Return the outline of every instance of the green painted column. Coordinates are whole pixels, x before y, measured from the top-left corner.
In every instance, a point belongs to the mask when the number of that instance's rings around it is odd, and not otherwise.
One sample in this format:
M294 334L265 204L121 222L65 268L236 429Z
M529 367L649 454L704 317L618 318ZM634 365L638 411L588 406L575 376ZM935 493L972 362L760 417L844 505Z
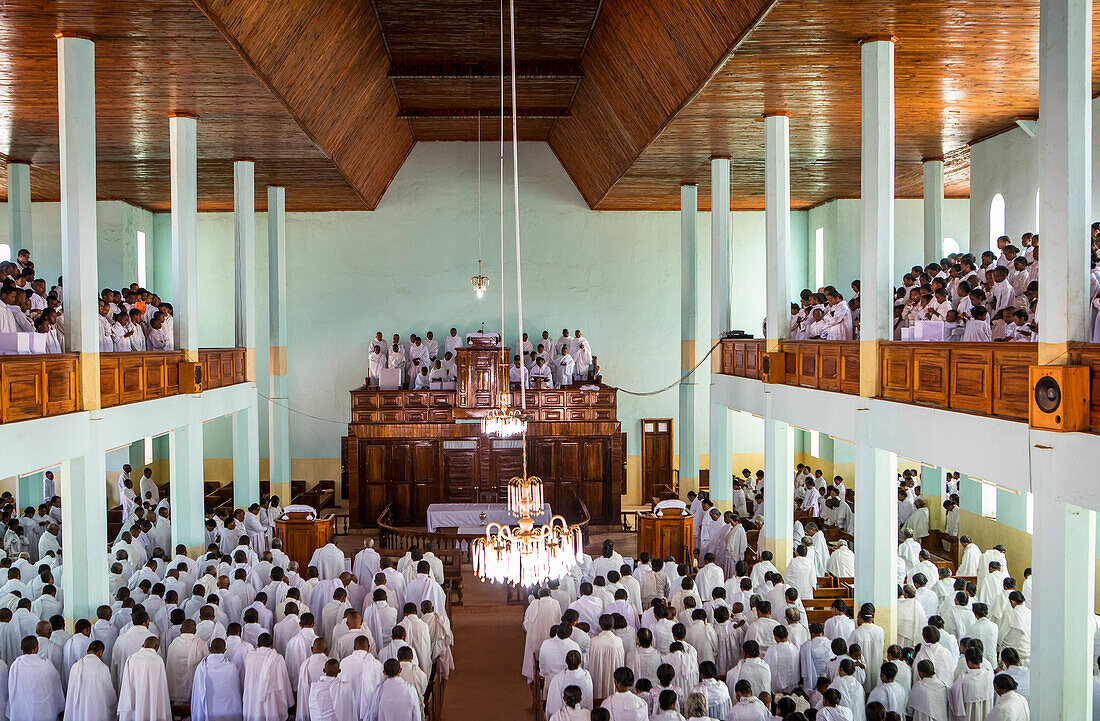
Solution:
M142 470L146 465L145 460L145 439L143 438L130 444L128 450L128 462L132 469L131 475L134 478L140 477Z
M698 190L697 185L683 184L681 188L681 366L682 376L687 374L701 358L697 330L697 294L698 278L696 265L698 252L697 224ZM695 416L701 387L699 377L706 377L705 373L695 373L681 381L679 389L678 446L680 490L681 496L688 491L698 489L699 468L695 426Z
M43 502L42 483L44 473L38 472L19 477L17 485L17 506L21 510L29 506L37 506Z
M270 370L269 415L269 474L272 495L279 495L284 506L290 502L290 475L289 407L287 373L286 245L285 202L285 187L268 186L269 296Z
M259 502L260 492L258 408L254 399L249 407L236 413L233 418L233 488L234 506L246 508L253 503Z
M984 515L986 510L983 503L982 484L965 475L960 475L959 492L960 508L965 511L978 515Z
M1018 493L998 488L996 494L996 516L998 523L1026 532L1027 508L1027 496L1023 493Z
M205 535L204 479L203 468L203 427L200 409L200 398L189 399L190 422L169 432L169 459L171 482L170 502L172 509L172 546L183 544L193 557L203 550Z
M730 331L731 319L730 216L730 159L726 157L711 157L711 292L710 345L717 344L723 333ZM713 387L711 383L709 402L709 478L711 498L721 510L731 509L732 492L731 457L729 433L729 409L715 400ZM721 353L715 352L711 357L711 375L717 375L721 369Z
M860 408L856 417L855 474L855 602L857 606L869 602L876 606L875 623L885 630L887 645L894 643L896 636L896 615L897 517L897 454L873 446L870 442L869 411Z
M944 529L944 511L942 504L945 499L946 477L946 471L941 467L922 466L920 480L921 496L928 505L929 509L930 528L939 529Z
M106 486L104 482L106 471L106 458L100 439L100 425L103 421L93 418L88 424L87 452L83 456L65 461L55 473L59 493L64 500L62 507L62 542L65 554L62 575L65 617L71 623L80 618L94 618L97 606L109 603L107 554L103 551L107 546Z
M235 256L236 260L235 286L236 310L235 342L237 347L246 349L246 379L255 381L256 304L255 199L254 162L249 160L234 161ZM233 420L233 486L234 504L241 508L259 501L259 455L258 398L254 393L248 408L237 413Z
M765 394L765 476L767 485L764 500L764 524L765 548L773 553L773 562L781 573L793 555L792 535L794 515L794 490L792 484L794 465L790 426L771 417L771 393Z
M13 260L20 249L30 250L33 261L31 208L30 167L29 163L16 163L8 162L7 167L9 222L9 241Z

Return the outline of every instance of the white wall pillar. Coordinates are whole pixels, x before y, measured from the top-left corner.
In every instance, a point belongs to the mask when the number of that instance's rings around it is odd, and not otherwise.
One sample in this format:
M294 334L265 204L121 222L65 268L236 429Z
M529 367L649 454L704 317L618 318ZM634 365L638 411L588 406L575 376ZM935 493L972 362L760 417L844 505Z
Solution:
M885 629L887 645L894 643L896 633L897 575L897 454L874 447L869 441L870 435L869 409L858 409L856 421L855 468L855 601L857 608L864 603L873 603L876 608L875 623Z
M170 135L171 219L175 348L184 351L186 359L193 362L198 360L197 203L197 120L195 116L176 113L169 116Z
M698 246L698 187L692 184L682 184L681 189L681 372L684 376L701 360L699 337L697 333L698 313L697 300L698 278L697 272ZM702 386L699 379L706 376L705 372L697 372L683 380L679 388L678 445L680 493L699 489L699 461L696 440L695 414L697 406L702 402L699 397Z
M279 495L284 505L290 503L290 487L289 408L287 376L286 260L285 187L269 186L267 219L269 254L270 391L269 410L269 475L272 495Z
M31 211L30 164L9 162L7 169L9 219L9 239L13 260L20 249L30 250L33 261Z
M1088 340L1089 298L1092 149L1092 50L1091 46L1092 0L1041 0L1040 5L1040 71L1039 174L1042 247L1039 280L1043 300L1038 307L1039 341L1039 364L1067 364L1067 342Z
M106 457L99 438L101 420L94 418L88 424L87 452L82 456L64 461L56 473L57 490L62 498L62 543L64 550L64 561L61 578L65 618L71 623L80 618L94 618L97 607L111 602L108 585L107 536Z
M772 393L765 392L765 477L767 481L767 489L764 495L764 547L773 554L773 562L780 571L784 572L793 552L793 543L800 539L792 539L794 512L794 496L793 481L794 461L790 427L787 423L773 419L771 415Z
M878 395L879 379L878 342L893 338L893 277L894 191L895 155L894 122L894 39L866 39L861 46L862 69L861 148L861 295L860 378L861 396L870 397Z
M172 545L185 545L193 557L205 548L205 531L203 429L201 410L201 401L198 396L187 398L190 414L189 422L169 433L170 501L172 508Z
M249 407L236 413L233 419L233 486L234 506L246 508L252 503L260 502L260 492L258 408L257 400L253 398Z
M1094 512L1056 500L1047 488L1036 488L1034 499L1034 532L1032 537L1033 581L1032 645L1031 650L1032 687L1030 702L1032 718L1053 721L1087 720L1092 718L1093 673L1096 667L1093 629L1096 525ZM1031 474L1035 481L1045 481L1064 471L1056 462L1056 453L1048 444L1033 440L1031 454Z
M92 410L100 408L100 391L98 297L98 265L96 192L94 43L85 37L58 37L59 116L63 298L66 318L66 350L82 354L79 365L79 383L83 409Z
M256 308L255 197L254 162L250 160L236 160L234 166L235 250L236 254L235 275L235 300L236 316L235 337L236 347L246 349L246 379L255 380Z
M765 221L766 243L766 296L767 350L774 353L780 351L780 341L789 337L791 291L790 287L789 264L791 232L790 215L790 178L789 113L767 115L764 120L765 138Z
M730 159L726 157L713 157L711 163L711 344L715 344L731 326L730 209ZM714 386L710 385L709 405L709 480L711 497L722 510L729 510L732 498L731 455L729 445L729 409L715 399ZM721 369L721 352L711 354L711 374L718 374Z
M939 261L943 256L943 239L942 220L944 196L944 163L942 159L924 161L923 165L924 257L925 264Z

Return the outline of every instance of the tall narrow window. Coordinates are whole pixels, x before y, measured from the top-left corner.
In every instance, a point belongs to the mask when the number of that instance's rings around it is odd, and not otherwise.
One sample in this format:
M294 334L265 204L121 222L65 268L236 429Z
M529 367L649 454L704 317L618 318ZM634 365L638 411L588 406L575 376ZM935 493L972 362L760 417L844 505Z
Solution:
M1026 494L1026 508L1025 529L1028 534L1033 534L1034 530L1034 495L1030 492Z
M9 262L11 259L11 248L9 244L4 243L0 243L0 262Z
M942 253L944 257L959 253L961 249L958 242L954 239L949 237L944 237L942 243Z
M138 230L136 234L137 248L137 282L140 287L147 288L146 279L146 232Z
M815 277L814 288L816 289L824 286L824 227L818 227L815 233Z
M996 239L1006 234L1006 204L1003 195L996 193L993 198L990 205L989 218L990 234L989 239L990 249L996 253L997 249Z
M1040 213L1041 209L1040 198L1040 189L1037 188L1035 198L1035 221L1033 233L1040 233Z
M154 459L153 446L153 437L146 437L143 439L144 453L144 464L148 465L152 464ZM140 283L138 284L144 287L144 284Z
M820 433L816 431L809 431L810 439L810 455L815 458L820 458Z
M997 487L981 482L981 501L982 507L981 511L982 515L988 518L995 519L997 507Z

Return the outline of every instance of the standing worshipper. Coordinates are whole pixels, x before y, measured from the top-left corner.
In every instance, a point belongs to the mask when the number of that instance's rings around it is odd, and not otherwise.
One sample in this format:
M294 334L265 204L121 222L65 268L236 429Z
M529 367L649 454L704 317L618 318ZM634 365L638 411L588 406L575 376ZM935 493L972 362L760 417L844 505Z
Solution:
M158 652L160 642L155 636L146 640L142 648L129 657L123 670L118 707L119 721L172 721L171 706L164 663Z
M216 638L211 641L209 648L210 654L201 660L195 670L190 699L191 721L243 721L243 701L240 672L236 664L225 656L226 644L225 639Z
M309 562L309 566L317 568L321 581L337 579L345 569L345 554L334 544L334 538L329 538L328 543L315 551Z
M916 665L918 680L911 690L906 710L907 714L912 717L913 721L942 721L948 718L948 688L944 682L937 677L936 669L932 661L926 659L919 661Z
M573 374L574 380L588 380L593 357L590 351L586 340L582 339L576 343L576 348L572 354L574 363L574 370Z
M602 700L612 695L615 690L615 675L618 669L625 665L625 652L622 639L613 633L613 617L604 613L599 619L600 632L592 639L588 657L588 665L593 681L593 699Z
M863 603L860 608L856 623L856 627L847 640L848 645L858 644L863 652L864 663L868 669L879 669L884 661L884 647L885 633L882 628L874 624L875 612L875 606L871 603ZM873 672L868 674L864 682L865 691L870 693L878 680Z
M169 696L172 703L182 704L191 698L194 675L199 663L210 653L207 644L201 637L196 635L196 622L192 619L187 619L182 623L180 634L168 646L166 661L166 671L169 678Z
M117 708L117 697L111 678L110 669L102 660L105 650L104 644L100 641L91 641L87 648L87 653L74 664L70 670L65 703L65 718L86 721L112 721L116 718Z
M21 653L12 663L8 673L8 688L9 694L7 712L8 721L53 721L64 710L65 702L60 676L56 668L48 661L38 655L39 643L37 637L27 636L22 639L20 647Z
M285 660L272 646L273 641L270 634L265 633L260 635L257 648L249 653L245 660L243 703L245 721L286 721L289 709L295 703Z
M609 712L611 721L648 721L648 704L631 690L634 684L634 674L632 670L624 666L614 670L614 692L602 702L601 707Z
M307 701L299 700L299 704L307 702L309 711L308 718L312 721L357 721L356 705L352 692L351 684L340 678L340 663L334 659L330 659L324 663L323 674L312 686Z
M1030 721L1030 712L1027 699L1017 692L1017 684L1011 676L1001 673L994 678L994 690L997 696L996 704L984 721Z
M397 659L388 659L383 666L384 680L375 691L370 700L365 718L375 721L422 721L421 702L413 686L400 677L401 665Z
M965 653L965 669L950 688L948 699L948 707L953 720L962 721L984 721L992 710L994 705L994 699L992 671L982 666L983 654L976 646L969 646Z

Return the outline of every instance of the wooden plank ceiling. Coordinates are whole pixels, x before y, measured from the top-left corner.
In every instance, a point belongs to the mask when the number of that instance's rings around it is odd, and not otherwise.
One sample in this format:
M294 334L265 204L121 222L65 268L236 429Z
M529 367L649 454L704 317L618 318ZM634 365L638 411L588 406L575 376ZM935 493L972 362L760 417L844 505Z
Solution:
M763 113L790 111L792 206L805 209L837 197L860 196L860 37L882 33L896 35L896 196L922 197L921 159L945 157L947 196L969 197L969 155L966 144L1012 126L1015 118L1038 115L1038 0L1007 3L996 0L920 0L892 4L877 0L781 0L697 98L681 111L612 186L604 182L584 196L596 209L677 209L680 182L698 182L701 207L710 208L709 156L728 155L732 158L731 203L734 209L762 209L764 181ZM1094 53L1094 84L1100 77L1100 54ZM1094 22L1094 45L1100 41Z
M565 3L517 0L519 138L548 142L590 207L611 210L672 210L678 208L680 182L698 182L702 207L709 207L709 156L731 155L733 208L763 208L763 112L791 112L792 195L796 209L859 193L859 38L889 32L897 37L897 195L919 198L923 158L945 157L949 197L969 194L968 143L1038 113L1038 0L915 0L901 4L874 0L576 0ZM232 158L244 156L257 160L257 205L265 207L264 184L285 184L290 210L374 209L417 140L474 140L499 138L501 6L499 0L56 0L8 0L0 15L0 157L32 162L32 197L52 201L59 196L55 30L76 30L96 36L98 185L101 198L123 199L153 210L169 209L168 112L181 111L199 114L199 204L202 211L232 208Z
M203 211L232 209L232 158L249 157L256 161L257 205L266 209L265 184L287 185L287 208L292 210L363 209L367 205L274 96L263 86L191 0L129 2L122 0L7 0L0 12L0 158L32 162L32 199L46 201L59 200L57 45L52 33L63 30L91 33L96 41L97 187L101 199L121 199L152 210L169 210L169 111L198 113L199 206ZM0 179L0 195L7 197L6 177Z

